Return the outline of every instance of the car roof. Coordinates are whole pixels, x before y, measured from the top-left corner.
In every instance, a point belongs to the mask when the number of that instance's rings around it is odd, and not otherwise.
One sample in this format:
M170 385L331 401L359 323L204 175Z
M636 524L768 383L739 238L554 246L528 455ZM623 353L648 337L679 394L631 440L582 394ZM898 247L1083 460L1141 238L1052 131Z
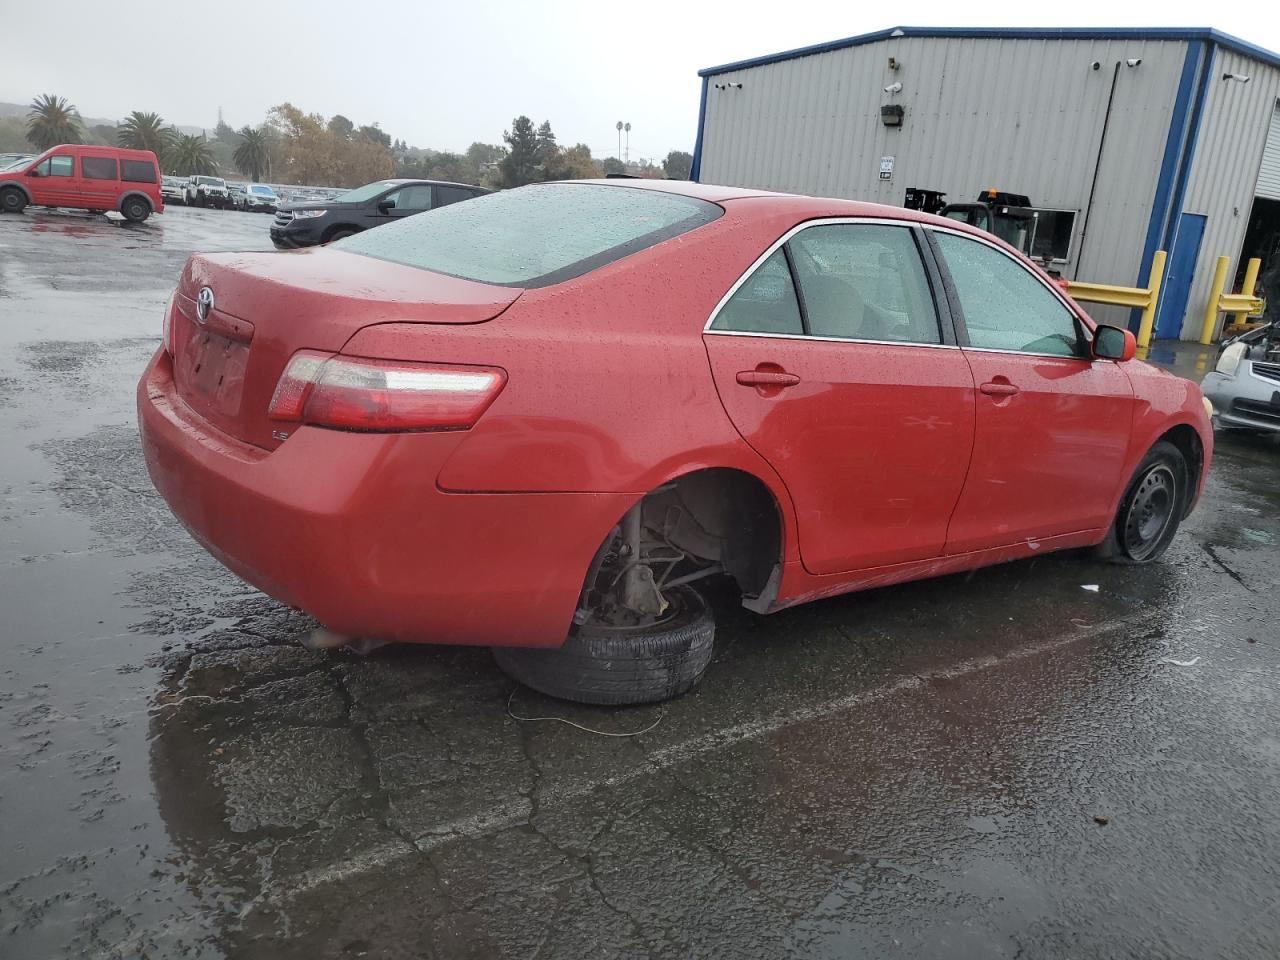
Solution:
M390 178L374 182L396 185L417 184L461 187L462 188L490 192L485 188L477 185L458 182L415 178Z

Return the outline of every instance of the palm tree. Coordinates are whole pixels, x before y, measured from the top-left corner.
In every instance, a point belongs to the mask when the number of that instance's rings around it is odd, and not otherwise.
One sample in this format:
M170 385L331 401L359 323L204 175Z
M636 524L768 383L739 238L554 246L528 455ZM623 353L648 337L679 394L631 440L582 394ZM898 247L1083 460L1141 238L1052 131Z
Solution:
M41 151L63 143L80 143L82 138L82 128L76 108L64 98L46 94L33 99L27 118L27 139Z
M246 125L240 132L241 142L235 149L233 159L238 170L247 175L254 181L260 180L263 171L269 169L269 147L265 131L261 129L255 130Z
M166 152L172 148L174 141L173 127L164 128L162 119L156 112L146 113L134 110L118 129L117 137L120 146L136 149L153 151L163 164Z
M204 138L180 134L168 155L168 164L171 173L183 176L200 175L210 175L216 173L216 167L207 142Z

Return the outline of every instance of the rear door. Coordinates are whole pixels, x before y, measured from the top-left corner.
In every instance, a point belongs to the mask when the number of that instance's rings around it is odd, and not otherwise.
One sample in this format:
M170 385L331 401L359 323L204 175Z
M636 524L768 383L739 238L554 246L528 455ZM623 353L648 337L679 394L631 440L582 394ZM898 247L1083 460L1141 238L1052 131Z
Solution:
M82 152L79 159L80 169L79 185L83 204L86 208L94 210L107 210L115 208L119 188L119 164L116 157Z
M957 331L976 384L977 417L972 466L948 533L947 554L1004 546L1103 527L1110 522L1109 508L1121 478L1133 413L1133 393L1127 376L1115 361L1091 359L1088 331L1066 300L1037 273L994 243L940 229L929 231L951 285Z
M780 474L793 500L799 523L799 548L806 570L825 574L941 556L948 522L963 485L974 429L974 390L969 368L954 341L946 308L935 303L936 274L921 253L922 236L913 228L893 221L829 220L802 225L760 261L717 307L704 337L719 395L739 432Z

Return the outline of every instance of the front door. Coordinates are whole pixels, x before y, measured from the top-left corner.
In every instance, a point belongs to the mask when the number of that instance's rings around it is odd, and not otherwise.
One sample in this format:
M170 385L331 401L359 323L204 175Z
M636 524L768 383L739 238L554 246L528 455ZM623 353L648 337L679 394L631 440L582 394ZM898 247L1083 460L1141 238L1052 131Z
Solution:
M904 226L851 221L827 222L804 227L760 264L717 311L704 339L718 391L728 414L743 437L782 477L797 512L801 561L812 574L827 574L941 556L948 521L963 485L975 427L973 381L962 353L946 340L920 255L915 231Z
M1196 265L1207 220L1206 216L1194 214L1182 214L1179 219L1174 238L1165 278L1163 282L1154 327L1154 336L1159 339L1174 339L1180 337L1189 302L1190 291L1194 280Z
M1092 360L1087 330L1066 301L1027 266L993 244L940 230L931 232L954 291L961 342L976 385L977 416L972 465L948 532L946 553L957 554L1105 527L1111 521L1110 507L1121 478L1133 413L1133 396L1128 377L1115 361Z
M402 218L431 209L433 201L433 187L429 184L412 184L400 188L385 196L382 202L391 201L391 206L387 208L378 207L382 216L393 219Z
M71 207L79 204L78 178L76 174L74 157L69 154L55 154L48 157L35 168L35 176L28 176L27 181L35 205L58 207Z

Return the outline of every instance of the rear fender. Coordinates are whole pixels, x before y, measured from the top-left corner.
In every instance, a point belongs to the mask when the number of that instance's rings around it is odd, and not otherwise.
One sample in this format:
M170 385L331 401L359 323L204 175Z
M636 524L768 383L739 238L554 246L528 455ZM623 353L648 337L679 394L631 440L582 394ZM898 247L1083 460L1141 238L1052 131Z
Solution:
M148 205L150 212L154 213L156 208L154 203L146 193L138 190L131 190L123 192L117 201L116 210L121 210L128 199L135 197L141 197Z

